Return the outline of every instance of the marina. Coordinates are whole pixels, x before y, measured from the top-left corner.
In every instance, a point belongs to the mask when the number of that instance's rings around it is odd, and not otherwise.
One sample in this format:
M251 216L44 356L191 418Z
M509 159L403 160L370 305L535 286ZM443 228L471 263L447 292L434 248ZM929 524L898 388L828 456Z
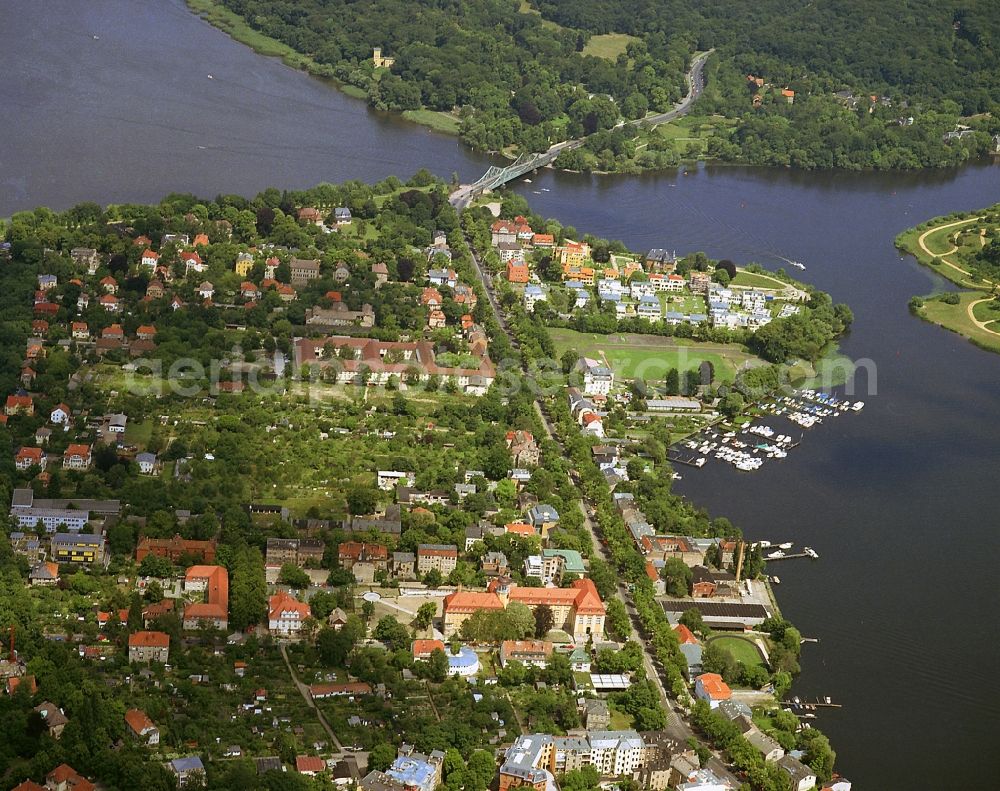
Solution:
M799 431L798 438L762 422L751 422L737 429L724 430L718 424L710 426L674 445L668 453L670 462L701 469L712 458L729 464L741 471L754 471L760 469L766 460L787 458L789 452L800 445L804 437L804 431ZM852 412L859 412L865 407L863 402L851 402L813 389L805 389L762 402L754 411L758 419L768 416L787 421L799 429L809 429L830 419ZM790 432L795 429L783 429Z

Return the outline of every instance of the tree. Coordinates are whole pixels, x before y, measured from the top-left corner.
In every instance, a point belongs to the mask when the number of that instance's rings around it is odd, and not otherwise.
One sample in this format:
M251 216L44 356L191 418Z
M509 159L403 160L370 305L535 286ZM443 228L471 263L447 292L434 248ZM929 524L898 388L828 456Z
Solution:
M667 395L678 395L680 390L680 379L678 369L672 367L667 372L665 379L665 391Z
M317 637L317 649L321 662L328 667L343 667L350 652L354 647L357 635L356 631L346 626L339 630L328 627L321 629Z
M311 580L308 574L294 563L286 563L281 566L279 574L278 581L280 584L287 585L293 588L300 589L309 588Z
M535 608L533 615L534 619L534 633L536 638L544 638L554 626L554 616L551 609L548 605L542 604Z
M159 602L163 599L164 595L162 586L158 580L154 579L148 584L144 595L146 600L152 602Z
M139 566L138 572L141 576L145 576L159 578L167 578L173 575L174 569L173 564L166 558L160 557L150 553L145 556Z
M618 575L610 564L599 558L594 558L591 562L589 577L597 589L599 594L603 600L607 600L613 596L617 589L618 585Z
M720 403L720 411L730 419L733 419L741 413L745 407L745 402L743 396L738 391L732 390L724 397Z
M410 636L406 627L399 623L395 617L390 615L385 615L378 622L373 633L375 639L385 643L392 650L399 650L409 647Z
M423 577L423 583L428 587L433 589L440 587L444 580L440 570L436 568L432 568L426 572Z
M376 509L378 495L376 491L369 486L355 485L348 490L346 497L349 512L353 515L364 515L372 513Z
M437 606L435 602L424 602L419 608L415 620L415 626L419 629L425 629L429 627L437 613Z
M375 607L374 603L366 599L362 603L362 613L364 618L366 622L370 620L374 613Z
M706 634L707 630L703 621L703 618L700 610L696 608L690 608L682 613L679 623L687 627L692 632L698 634Z
M573 349L566 349L560 357L561 366L564 374L569 374L573 369L579 358L578 352Z
M392 744L384 743L379 743L370 750L368 758L368 771L384 771L390 767L396 758L396 749Z
M624 641L630 636L632 632L631 623L624 604L621 600L616 597L608 600L606 604L606 617L605 624L614 639L619 642Z
M441 648L436 648L431 654L428 660L428 678L436 683L442 683L446 680L449 669L449 661L445 652Z
M667 595L679 598L685 597L690 594L693 575L692 570L679 558L667 558L661 571L661 577L665 582Z

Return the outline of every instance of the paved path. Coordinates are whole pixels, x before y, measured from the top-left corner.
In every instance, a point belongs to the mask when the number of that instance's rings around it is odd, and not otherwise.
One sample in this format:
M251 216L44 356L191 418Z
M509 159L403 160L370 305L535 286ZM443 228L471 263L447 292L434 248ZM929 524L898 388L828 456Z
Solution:
M320 723L339 752L343 754L345 749L333 731L322 712L316 705L311 696L308 686L299 680L294 671L287 653L287 647L283 642L280 646L281 654L293 682L308 706L314 710ZM361 779L355 762L350 762L351 769L355 780Z
M950 223L932 228L921 234L917 241L920 248L929 256L971 278L971 273L945 258L957 252L959 248L953 245L950 250L940 253L934 253L927 247L925 240L931 234L944 229L955 227L978 221L983 218L977 217ZM1000 333L988 326L989 322L984 322L977 319L974 314L974 309L977 305L991 301L994 297L986 297L969 303L967 307L967 314L970 321L981 331L1000 337ZM980 234L980 240L981 246L985 245L985 229L981 229ZM992 281L983 277L983 283L992 286L997 285Z

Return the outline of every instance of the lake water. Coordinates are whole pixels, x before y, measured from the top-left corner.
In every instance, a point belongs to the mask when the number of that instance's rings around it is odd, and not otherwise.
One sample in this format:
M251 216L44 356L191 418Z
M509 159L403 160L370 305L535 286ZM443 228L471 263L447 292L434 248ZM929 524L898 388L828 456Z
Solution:
M801 276L853 307L857 322L841 349L851 357L871 359L877 370L877 395L862 395L866 409L807 431L802 448L750 475L713 463L701 471L685 470L677 488L714 514L727 515L751 536L811 545L822 555L816 564L799 560L773 564L782 609L816 644L805 645L798 695L830 695L845 708L819 716L839 755L838 767L862 789L987 787L999 769L994 730L999 709L996 565L1000 555L997 509L1000 359L907 314L907 299L947 285L892 249L896 233L931 216L1000 201L1000 169L986 164L934 174L812 174L737 168L698 168L686 176L596 177L545 172L518 188L540 212L597 234L622 239L632 248L662 247L781 266L781 256L807 264ZM172 191L252 194L267 186L295 188L352 178L372 180L425 167L442 176L474 177L489 165L487 158L467 152L455 140L380 114L275 61L261 58L191 15L179 0L8 2L0 32L0 99L0 216L40 204L62 209L82 200L151 202Z

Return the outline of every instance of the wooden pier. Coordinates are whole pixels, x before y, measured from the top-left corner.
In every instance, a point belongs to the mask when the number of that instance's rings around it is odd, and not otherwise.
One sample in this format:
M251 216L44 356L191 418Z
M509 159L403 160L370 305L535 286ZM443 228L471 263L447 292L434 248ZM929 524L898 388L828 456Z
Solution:
M790 707L794 709L798 709L811 710L817 708L832 708L839 709L844 706L841 704L830 702L818 698L814 701L810 700L801 700L797 703L793 700L787 700L781 701L781 705Z

